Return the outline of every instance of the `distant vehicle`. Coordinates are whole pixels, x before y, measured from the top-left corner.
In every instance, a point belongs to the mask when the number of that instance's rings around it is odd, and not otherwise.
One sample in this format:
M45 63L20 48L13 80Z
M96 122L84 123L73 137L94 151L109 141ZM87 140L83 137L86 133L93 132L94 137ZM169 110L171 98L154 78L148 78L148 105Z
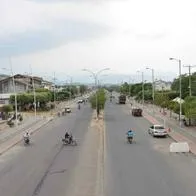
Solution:
M119 98L119 104L125 104L126 102L126 95L121 94L118 98Z
M76 146L77 144L77 143L76 139L72 138L70 141L70 138L65 138L67 139L63 138L62 137L62 141L64 145L71 145Z
M163 125L153 125L148 129L148 133L152 135L154 137L167 137L168 133L166 129L165 129Z
M133 108L132 111L132 115L135 116L139 116L137 117L142 116L142 109L140 108Z
M86 101L84 99L80 99L80 101L79 99L77 103L84 103Z
M65 110L66 113L71 113L71 111L70 107L66 107Z

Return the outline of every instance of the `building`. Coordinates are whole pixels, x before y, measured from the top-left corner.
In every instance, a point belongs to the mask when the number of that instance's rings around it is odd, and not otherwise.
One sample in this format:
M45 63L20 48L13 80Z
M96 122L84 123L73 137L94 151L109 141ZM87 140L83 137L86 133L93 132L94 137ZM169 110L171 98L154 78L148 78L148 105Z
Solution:
M18 75L14 75L14 79L16 91L18 93L22 93L33 89L33 80L34 82L34 87L37 88L42 88L42 79L41 77L37 77L33 76L33 77L26 75L16 74ZM11 76L5 78L0 80L0 92L1 94L5 94L14 93L13 77Z
M4 104L5 105L9 104L9 101L11 94L0 94L0 106L1 108Z
M8 77L9 77L9 75L1 74L0 75L0 80L4 79Z
M161 80L156 80L155 83L155 89L156 91L160 91L164 90L164 91L168 90L172 90L171 89L172 82L168 82Z
M54 90L54 86L52 82L44 80L43 82L42 80L42 88L50 90Z

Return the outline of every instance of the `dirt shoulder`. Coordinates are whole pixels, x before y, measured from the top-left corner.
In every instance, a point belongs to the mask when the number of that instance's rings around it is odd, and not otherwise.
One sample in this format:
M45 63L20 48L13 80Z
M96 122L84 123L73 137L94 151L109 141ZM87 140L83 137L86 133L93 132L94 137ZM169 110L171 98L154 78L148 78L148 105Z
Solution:
M78 163L75 169L69 190L67 190L65 195L80 196L99 196L103 195L103 181L104 151L104 124L103 113L101 114L99 119L96 119L96 114L94 113L87 133L79 155Z

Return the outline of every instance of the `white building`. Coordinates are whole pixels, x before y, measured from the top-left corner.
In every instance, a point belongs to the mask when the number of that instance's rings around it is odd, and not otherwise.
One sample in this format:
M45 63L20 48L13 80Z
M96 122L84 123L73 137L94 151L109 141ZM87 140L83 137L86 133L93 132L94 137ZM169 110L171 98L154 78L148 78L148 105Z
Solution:
M9 103L10 96L13 94L0 94L0 107L4 105L10 104Z
M161 80L156 80L155 83L155 90L160 91L161 91L164 90L162 91L171 90L171 88L172 82L168 82Z

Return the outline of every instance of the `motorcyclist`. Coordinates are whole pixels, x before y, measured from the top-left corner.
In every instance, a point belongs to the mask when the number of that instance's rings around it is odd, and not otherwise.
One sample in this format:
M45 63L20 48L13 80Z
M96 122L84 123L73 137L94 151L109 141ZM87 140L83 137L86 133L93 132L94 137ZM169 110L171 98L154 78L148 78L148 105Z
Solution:
M28 142L29 142L30 138L28 131L26 131L23 136L24 140Z
M80 104L78 104L78 108L80 111Z
M70 136L68 132L66 130L65 137L65 141L67 138L68 140Z
M131 128L127 133L128 138L131 137L129 138L133 138L133 132Z
M71 143L73 139L72 133L70 133L69 138L69 143Z

